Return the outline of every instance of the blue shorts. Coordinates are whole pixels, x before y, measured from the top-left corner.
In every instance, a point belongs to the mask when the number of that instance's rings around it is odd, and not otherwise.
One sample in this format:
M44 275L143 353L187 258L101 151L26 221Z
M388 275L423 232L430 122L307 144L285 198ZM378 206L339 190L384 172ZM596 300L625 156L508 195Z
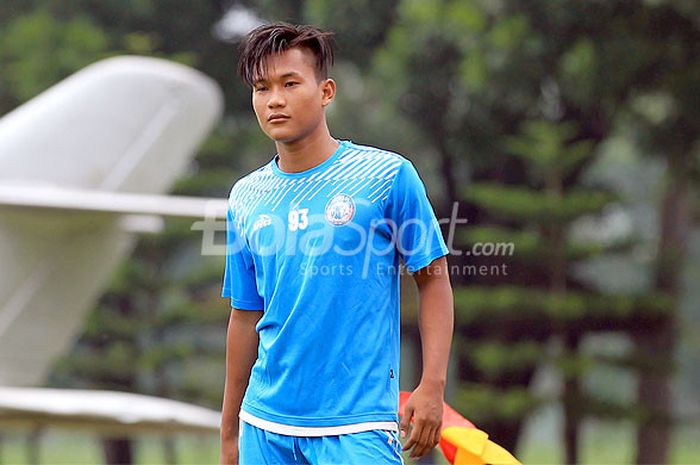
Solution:
M239 465L388 465L403 465L402 446L396 432L378 429L354 433L315 437L290 436L278 434L259 428L241 420L239 428Z

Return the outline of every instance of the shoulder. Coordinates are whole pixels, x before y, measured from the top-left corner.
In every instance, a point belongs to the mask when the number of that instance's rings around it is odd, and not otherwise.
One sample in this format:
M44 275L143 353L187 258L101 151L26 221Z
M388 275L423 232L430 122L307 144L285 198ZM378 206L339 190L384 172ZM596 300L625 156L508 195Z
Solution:
M369 164L377 169L371 169L372 177L378 180L377 189L384 193L382 199L385 205L395 202L397 198L403 199L426 191L425 185L413 161L400 153L367 145L351 144L359 152L356 156L378 157L378 161Z
M339 161L348 165L372 162L375 169L371 171L375 174L382 174L387 177L393 177L403 165L411 161L401 154L390 150L373 146L360 144L348 141L347 146L348 148Z
M237 180L234 183L229 192L228 201L233 211L236 211L236 207L241 205L259 189L263 180L273 175L270 163L269 161L268 163L246 174Z
M373 157L386 158L387 160L398 161L407 161L408 159L399 153L386 149L369 145L360 144L350 141L346 141L348 149L342 158L369 157Z

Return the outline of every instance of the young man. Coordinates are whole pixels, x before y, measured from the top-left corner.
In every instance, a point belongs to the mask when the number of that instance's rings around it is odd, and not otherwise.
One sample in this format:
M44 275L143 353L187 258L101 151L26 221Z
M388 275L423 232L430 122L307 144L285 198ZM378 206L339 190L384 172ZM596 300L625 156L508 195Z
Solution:
M399 434L411 433L403 449L419 458L439 442L447 364L453 330L453 300L445 256L448 252L423 184L411 161L398 154L331 137L324 112L335 96L336 84L326 73L333 61L330 34L312 27L275 23L252 30L242 46L238 72L252 89L252 105L261 128L275 143L277 153L268 163L237 181L230 192L227 227L228 249L222 295L230 298L232 309L228 327L226 369L221 431L221 463L264 464L403 464ZM400 331L399 298L400 258L418 284L423 362L422 377L399 424L398 411Z

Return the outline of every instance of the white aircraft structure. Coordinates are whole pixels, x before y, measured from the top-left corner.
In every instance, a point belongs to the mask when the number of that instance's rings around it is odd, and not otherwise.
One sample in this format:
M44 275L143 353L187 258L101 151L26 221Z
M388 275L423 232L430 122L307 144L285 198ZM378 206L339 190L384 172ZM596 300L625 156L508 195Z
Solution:
M219 412L172 401L124 393L41 389L51 363L70 346L79 331L86 314L106 285L117 264L126 257L134 245L136 233L158 230L164 216L182 216L201 220L206 217L224 217L226 200L164 195L187 167L198 146L221 117L223 105L222 93L214 80L186 66L155 58L123 56L97 62L69 77L0 119L0 424L28 422L55 423L78 422L92 426L145 425L154 428L216 430L219 426Z

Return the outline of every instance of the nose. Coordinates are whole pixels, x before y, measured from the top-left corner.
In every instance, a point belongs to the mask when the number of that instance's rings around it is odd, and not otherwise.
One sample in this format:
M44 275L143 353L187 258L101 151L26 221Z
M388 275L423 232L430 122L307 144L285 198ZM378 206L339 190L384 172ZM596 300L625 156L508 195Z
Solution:
M285 106L286 104L283 94L280 90L273 88L271 91L269 99L267 103L268 108L277 108Z

